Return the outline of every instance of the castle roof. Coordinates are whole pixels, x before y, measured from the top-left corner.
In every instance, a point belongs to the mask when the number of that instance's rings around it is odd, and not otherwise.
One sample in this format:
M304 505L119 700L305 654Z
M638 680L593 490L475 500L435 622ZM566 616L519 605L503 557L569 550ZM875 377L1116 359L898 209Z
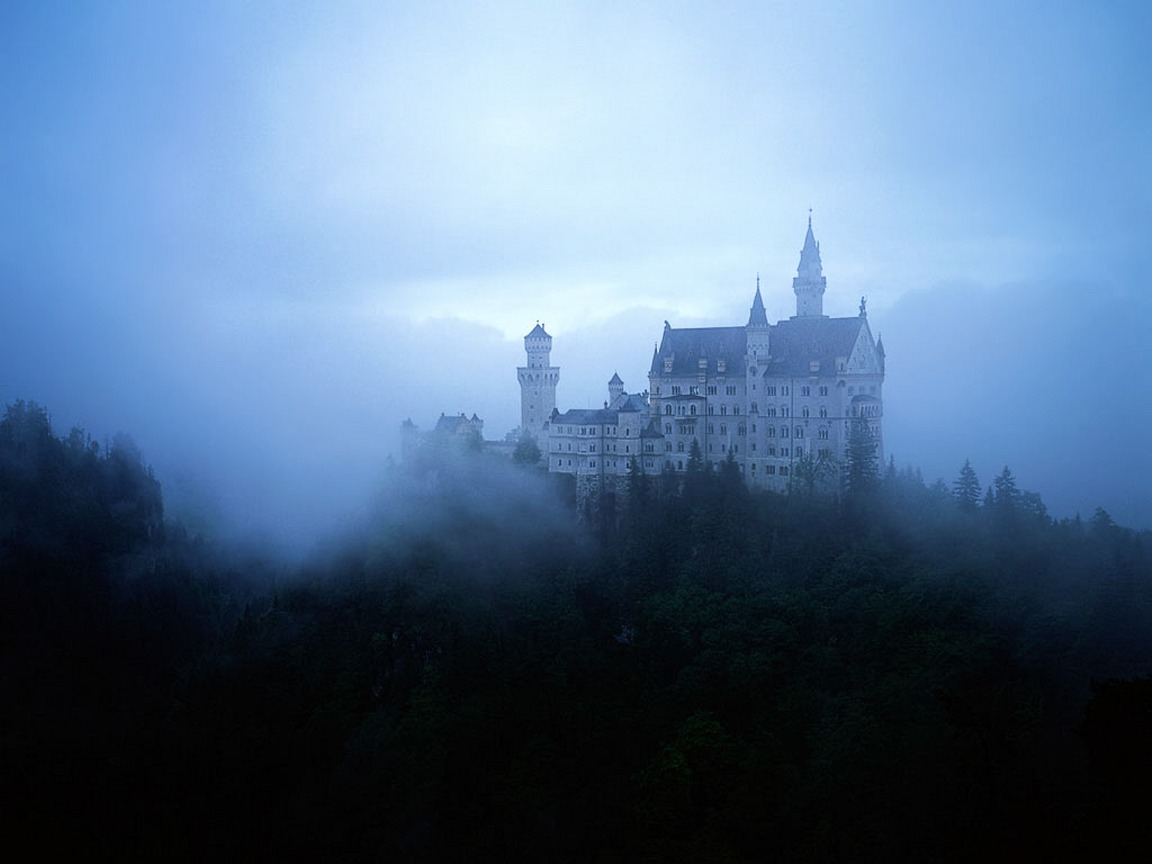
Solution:
M470 420L464 413L458 415L448 416L442 413L435 426L435 432L453 434L467 432L471 431L473 425L482 422L474 413Z
M691 328L674 329L670 327L665 328L660 347L654 356L651 370L653 374L691 375L699 372L699 360L708 360L710 369L715 370L715 361L724 360L732 374L738 374L742 368L747 344L747 335L745 326L731 327ZM664 363L670 357L672 361L672 369L665 373Z
M656 419L652 419L645 428L641 430L640 437L643 438L663 438L664 434L660 429Z
M634 413L646 411L648 407L646 399L640 394L623 394L612 406L613 409L621 413Z
M551 423L556 424L586 425L615 425L618 421L619 410L602 408L600 409L572 409L562 412L557 412L552 416Z
M818 371L822 374L836 374L838 359L850 356L866 320L860 317L832 318L800 316L778 322L772 329L770 339L771 358L768 365L768 374L812 375L812 362L819 362Z
M524 337L525 339L538 337L551 338L550 336L545 330L542 324L537 323L531 332Z
M618 372L616 372L609 381L609 385L619 385L623 384L623 381L618 374Z
M819 244L814 237L811 222L811 215L809 217L807 230L798 268L798 275L801 279L818 280L822 277L822 264L820 255Z
M838 359L850 356L866 319L858 316L847 318L830 318L819 316L801 316L781 321L770 327L770 357L764 365L764 375L811 375L813 362L819 363L818 371L823 374L836 374ZM700 372L700 359L707 360L709 372L716 373L718 360L725 360L727 372L732 375L742 374L747 348L747 327L684 328L679 330L667 326L660 346L653 358L651 371L653 375L694 376ZM670 359L672 368L666 370L665 361Z
M765 309L761 295L758 276L756 290L752 307L751 306L748 327L769 327Z
M552 424L581 425L618 425L621 413L639 413L647 410L648 406L645 397L640 394L622 394L621 398L615 401L611 407L595 409L572 409L562 412L555 409L550 421Z

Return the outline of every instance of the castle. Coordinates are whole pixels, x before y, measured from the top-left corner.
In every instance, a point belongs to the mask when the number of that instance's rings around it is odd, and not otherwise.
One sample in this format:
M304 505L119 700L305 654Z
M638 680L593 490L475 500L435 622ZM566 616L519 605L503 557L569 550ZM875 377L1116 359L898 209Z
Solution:
M747 323L739 327L673 328L666 320L660 344L653 352L647 392L628 394L617 374L608 383L608 399L602 409L556 409L556 392L560 370L549 362L553 339L540 323L524 338L527 364L519 369L522 431L534 437L549 472L575 476L578 495L618 492L634 461L645 474L686 471L695 445L702 463L714 469L731 457L749 486L783 492L796 477L836 476L836 466L842 466L853 421L867 423L878 446L877 459L882 462L882 388L886 366L883 345L871 335L863 298L857 316L831 319L822 312L826 281L810 218L793 287L797 314L773 325L768 322L758 280Z

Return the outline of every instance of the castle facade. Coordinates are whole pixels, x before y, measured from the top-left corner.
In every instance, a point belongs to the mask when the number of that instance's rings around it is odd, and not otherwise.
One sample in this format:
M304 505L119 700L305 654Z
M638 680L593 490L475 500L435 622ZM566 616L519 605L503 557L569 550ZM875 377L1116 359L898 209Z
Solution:
M633 461L646 474L686 471L694 451L705 465L715 468L731 457L749 486L784 492L798 476L810 483L818 477L839 476L853 423L866 423L877 445L878 463L883 460L883 384L886 364L882 341L872 338L863 298L857 316L832 318L822 312L826 281L810 220L793 286L797 314L774 324L768 322L758 282L746 325L676 329L666 321L660 342L653 354L647 391L628 394L617 374L608 383L608 397L602 409L556 409L556 391L560 370L550 364L552 338L540 323L524 338L528 364L519 368L522 430L534 437L550 472L574 475L580 495L619 491Z

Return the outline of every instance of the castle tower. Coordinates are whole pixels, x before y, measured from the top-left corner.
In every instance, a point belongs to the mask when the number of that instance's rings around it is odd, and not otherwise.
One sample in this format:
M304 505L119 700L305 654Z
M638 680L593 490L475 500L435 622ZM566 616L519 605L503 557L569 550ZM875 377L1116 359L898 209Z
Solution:
M531 332L524 337L528 365L518 368L518 378L521 388L521 431L531 434L539 446L544 450L543 429L556 407L556 390L559 378L559 368L550 365L550 354L552 346L552 338L545 330L542 324L537 323Z
M808 317L812 316L823 317L822 300L826 285L826 279L822 274L822 266L820 257L819 244L815 241L809 216L807 232L798 267L798 274L793 281L793 288L797 298L797 306L796 317Z
M624 382L617 373L615 373L608 383L609 395L609 404L614 407L624 394Z

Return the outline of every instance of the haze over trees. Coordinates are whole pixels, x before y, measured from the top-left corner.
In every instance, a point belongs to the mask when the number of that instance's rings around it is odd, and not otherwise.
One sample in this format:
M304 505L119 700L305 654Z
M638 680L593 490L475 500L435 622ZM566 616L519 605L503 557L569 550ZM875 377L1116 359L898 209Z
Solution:
M94 443L81 429L59 438L41 406L15 402L0 421L1 745L12 841L44 852L121 857L350 860L971 860L1015 852L1049 860L1081 860L1104 849L1135 855L1148 843L1148 713L1152 700L1152 540L1097 509L1089 518L1051 519L1039 494L1021 488L1006 465L984 486L967 460L949 480L927 484L914 467L879 466L859 439L845 489L806 477L787 495L748 492L731 460L712 472L694 451L684 475L633 473L614 520L581 524L567 490L529 464L463 448L450 463L398 468L366 523L293 569L188 533L164 517L161 489L129 438Z

